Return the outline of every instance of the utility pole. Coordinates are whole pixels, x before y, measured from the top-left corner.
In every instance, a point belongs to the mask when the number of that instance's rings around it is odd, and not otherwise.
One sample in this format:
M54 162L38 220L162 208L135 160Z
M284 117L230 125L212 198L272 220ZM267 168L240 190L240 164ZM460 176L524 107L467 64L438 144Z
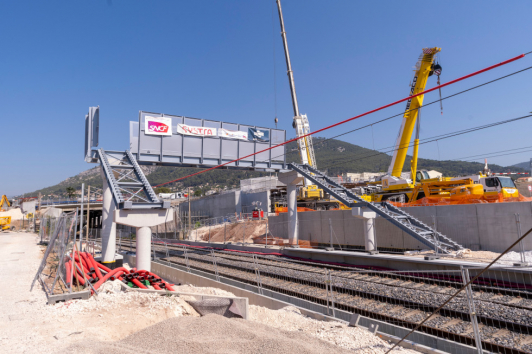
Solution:
M189 235L191 231L191 210L190 195L191 195L190 191L190 187L188 187L188 217L189 231Z
M90 219L90 190L91 186L89 184L88 189L88 191L87 196L88 194L87 203L87 231L86 236L87 234L87 240L89 240L89 227Z

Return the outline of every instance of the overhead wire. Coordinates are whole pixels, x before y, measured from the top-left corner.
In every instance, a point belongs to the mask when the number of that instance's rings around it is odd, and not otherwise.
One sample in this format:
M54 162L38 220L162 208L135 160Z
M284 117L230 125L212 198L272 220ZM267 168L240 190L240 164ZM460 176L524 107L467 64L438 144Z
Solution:
M515 61L524 58L525 54L522 54L517 56L469 74L450 81L432 88L387 104L347 119L338 122L317 130L286 141L284 142L238 158L210 168L170 181L154 186L157 187L195 176L236 162L278 147L283 146L289 143L321 132L335 127L365 116L393 106L411 99L431 92L443 87L445 87L461 81Z
M411 109L377 121L358 128L353 129L349 131L336 135L332 137L326 138L315 143L315 147L318 147L328 141L342 136L348 134L358 131L389 120L396 117L401 116L405 114L413 111L439 102L440 99L422 105L424 106L417 108ZM470 88L442 98L441 100L452 98L487 85L523 72L532 69L532 66L529 67L498 78L484 83ZM395 147L395 145L391 145L377 150L373 149L373 150L378 151ZM283 156L284 155L277 155L279 156L272 157L272 159ZM421 141L425 139L421 139Z
M489 154L491 154L505 152L518 150L532 148L532 146L525 146L527 147L513 148L515 149L501 150L501 151L486 153ZM480 156L485 156L486 154L475 154L477 155L472 155L464 157L456 158L452 160L460 160L467 159Z
M470 160L464 160L467 162L473 162L484 159L484 158L489 157L496 157L514 155L532 151L532 149L528 149L530 150L526 150L515 152L503 154L493 155L485 155L484 157Z
M450 138L456 136L465 134L485 129L496 126L513 122L523 119L527 118L532 117L532 114L530 115L514 118L485 125L476 127L454 132L449 133L445 136L442 137L441 135L435 137L427 138L427 141L421 142L420 141L418 145L428 144L429 143ZM392 149L384 152L379 152L375 154L367 156L362 157L357 159L347 158L350 161L357 161L362 160L367 158L384 154L398 150L407 149L413 146L413 142L407 146L396 149ZM330 165L323 167L324 168L330 168L346 162L346 160L342 160Z

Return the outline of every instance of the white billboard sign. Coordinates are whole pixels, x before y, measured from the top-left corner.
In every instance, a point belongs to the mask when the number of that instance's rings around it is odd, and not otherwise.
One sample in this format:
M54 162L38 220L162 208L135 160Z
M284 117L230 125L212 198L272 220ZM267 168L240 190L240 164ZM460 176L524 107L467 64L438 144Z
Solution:
M213 137L217 136L217 129L215 128L192 126L191 126L184 124L178 124L177 127L177 133L179 134L195 136L204 137Z
M157 117L145 116L145 134L150 135L160 135L171 136L172 134L171 126L172 120L171 118Z
M231 139L248 140L248 136L247 132L241 131L228 130L228 129L221 128L220 130L219 128L219 132L218 136L225 138Z

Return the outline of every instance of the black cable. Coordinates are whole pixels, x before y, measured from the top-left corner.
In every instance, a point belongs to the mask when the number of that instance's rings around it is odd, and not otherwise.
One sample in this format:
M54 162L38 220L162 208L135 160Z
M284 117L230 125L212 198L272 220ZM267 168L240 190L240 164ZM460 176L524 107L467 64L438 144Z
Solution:
M532 66L526 68L496 79L487 82L473 87L463 91L454 94L443 98L440 100L436 100L429 103L423 105L421 108L437 103L446 99L451 98L456 96L481 87L503 79L512 76L530 69L532 69ZM414 110L418 109L418 108L412 109L395 115L367 125L335 136L328 138L324 141L336 138L358 130L366 128L372 125L377 124L398 116L403 115Z
M465 134L471 132L488 128L495 126L512 122L526 118L532 116L530 115L497 122L471 128L469 128L449 133L439 135L423 139L421 140L429 140L418 143L421 145L427 143L445 139L453 136ZM390 150L367 156L362 157L358 159L354 160L353 159L352 155L349 159L353 161L357 161L365 158L387 153L402 149L407 149L413 146L413 143L410 143L408 146L396 149L394 148ZM345 162L347 161L342 160L341 163Z
M523 147L512 149L504 150L496 152L491 152L487 154L489 154L505 152L517 150L532 148L532 146L525 146L527 147ZM462 157L453 159L454 160L461 160L476 157L480 156L484 156L486 154L478 154L476 155L471 155L466 157Z
M523 72L532 69L532 66L526 68L512 73L498 78L484 83L445 97L441 99L442 101L446 99L454 97L481 87L512 76ZM323 140L318 143L322 145L327 141L331 140L344 135L360 130L364 129L371 126L391 119L405 114L414 110L418 109L418 108L405 111L397 114L370 124L351 130ZM436 100L429 103L423 105L421 108L440 102L440 100ZM272 160L276 158L285 155L283 154L271 158ZM380 150L389 148L394 146L389 146L391 147L381 148Z
M429 139L433 139L424 142L420 142L419 145L425 144L439 140L447 139L452 137L469 133L480 130L486 129L491 127L509 123L519 120L527 118L532 117L532 115L524 116L507 120L502 121L464 130L450 133L446 136L442 137L438 136L438 138L426 138ZM413 143L406 146L398 149L394 149L384 152L379 152L379 153L353 160L352 157L348 158L349 161L358 161L367 158L383 154L387 152L392 152L396 150L407 149L414 145ZM328 168L333 167L346 162L346 160L342 160L334 164L325 167L323 168Z
M474 162L478 160L480 160L486 157L496 157L512 155L518 154L526 152L528 152L532 151L532 149L528 149L530 150L525 150L511 153L495 155L486 155L485 157L471 160L463 160L466 162Z

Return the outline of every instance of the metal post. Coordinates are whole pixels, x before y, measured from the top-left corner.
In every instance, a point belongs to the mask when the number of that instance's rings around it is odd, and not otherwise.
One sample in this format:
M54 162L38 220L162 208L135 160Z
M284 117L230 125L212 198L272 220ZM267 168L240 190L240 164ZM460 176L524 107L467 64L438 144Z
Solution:
M478 354L483 354L481 339L478 326L478 321L476 315L474 300L471 284L466 287L466 296L470 313L470 318L472 325L474 333L474 337L477 350ZM460 267L462 275L463 283L465 286L470 280L469 273L468 269L464 269L461 265Z
M88 191L87 196L88 194L87 203L87 219L86 217L87 223L87 241L89 238L89 232L90 214L90 184L88 187Z
M245 242L245 233L246 225L246 221L244 218L244 222L243 220L244 224L243 231L243 238L242 243L244 246Z
M190 187L188 187L188 217L189 233L191 229L191 211L190 194Z
M213 249L211 249L211 255L213 260L213 264L215 272L216 279L219 283L220 280L218 271L217 266L216 257Z
M265 237L266 248L268 245L268 240L269 226L268 221L269 220L265 219L266 225L266 239Z
M436 224L436 216L434 215L432 215L433 225L434 234L435 242L435 254L438 255L439 253L439 241L436 230L437 229Z
M188 255L187 246L184 246L183 249L185 259L186 263L187 270L190 274L190 268Z
M335 317L335 305L334 298L333 285L331 272L332 271L328 270L329 276L329 282L331 297L331 305L332 309L333 317Z
M329 223L330 241L330 247L325 249L328 251L334 251L333 240L333 232L332 221L329 217Z
M82 183L81 198L81 217L80 222L81 220L80 229L80 242L79 251L82 252L83 250L82 241L83 243L83 231L84 225L83 227L84 209L84 183Z
M211 241L211 225L209 225L209 237L208 238L210 244Z
M228 224L224 223L224 245L226 242L226 229L227 225Z
M525 254L524 245L523 247L522 239L519 243L520 252L520 256L521 262L519 263L514 263L514 265L521 266L526 266L528 265L526 261ZM517 230L517 235L518 239L521 238L522 234L520 220L520 215L521 214L517 213L515 214Z
M72 265L70 277L70 287L69 291L72 292L73 276L73 275L75 271L75 266L74 251L76 243L77 235L78 215L78 208L76 208L75 219L74 237L73 241L73 245L71 255Z

